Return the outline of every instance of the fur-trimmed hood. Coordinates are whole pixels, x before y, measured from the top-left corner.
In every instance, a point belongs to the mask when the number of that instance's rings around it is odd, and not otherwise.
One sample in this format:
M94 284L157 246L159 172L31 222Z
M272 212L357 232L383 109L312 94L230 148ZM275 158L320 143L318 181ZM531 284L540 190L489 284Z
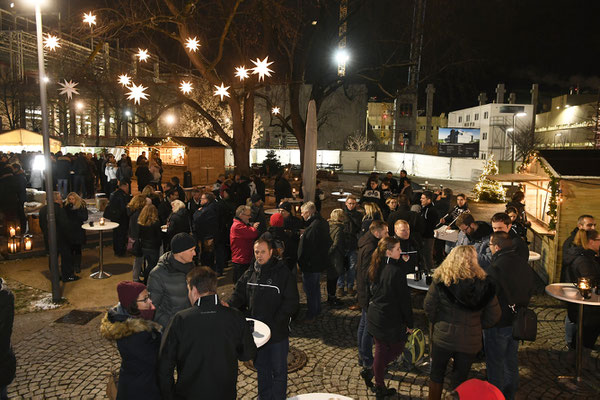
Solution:
M120 304L106 312L100 326L100 333L103 338L110 340L118 340L142 332L146 332L153 333L154 331L161 332L162 328L160 324L140 318L135 318L126 313Z

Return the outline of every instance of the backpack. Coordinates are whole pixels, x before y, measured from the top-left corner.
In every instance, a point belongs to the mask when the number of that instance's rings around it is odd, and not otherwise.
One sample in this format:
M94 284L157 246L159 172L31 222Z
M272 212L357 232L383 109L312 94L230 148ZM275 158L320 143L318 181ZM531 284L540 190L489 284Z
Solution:
M121 213L114 204L114 202L109 202L104 211L103 216L104 218L114 222L119 220L121 216Z

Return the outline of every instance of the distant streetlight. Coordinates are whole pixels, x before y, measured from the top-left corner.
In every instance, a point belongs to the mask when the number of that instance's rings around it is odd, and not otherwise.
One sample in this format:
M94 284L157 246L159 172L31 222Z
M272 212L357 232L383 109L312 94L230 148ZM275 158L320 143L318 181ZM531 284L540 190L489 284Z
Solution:
M558 134L557 132L554 136L554 147L556 150L556 139L557 137L561 137L563 135L560 132Z
M42 116L42 126L45 173L45 181L47 212L48 232L49 265L51 274L52 298L53 302L58 302L61 298L59 278L55 212L54 207L53 177L51 160L50 155L51 151L49 139L48 122L47 96L45 67L43 45L41 6L45 4L47 0L24 0L30 5L35 6L37 46L40 94L40 100Z
M338 68L338 76L344 76L345 74L346 63L350 60L350 56L348 52L345 48L341 48L336 51L335 56L335 61L337 62Z
M79 101L78 100L75 104L77 110L81 111L82 109L83 111L84 106L85 106L83 102Z
M164 119L165 123L169 125L172 125L176 123L176 119L175 115L171 114L167 114Z

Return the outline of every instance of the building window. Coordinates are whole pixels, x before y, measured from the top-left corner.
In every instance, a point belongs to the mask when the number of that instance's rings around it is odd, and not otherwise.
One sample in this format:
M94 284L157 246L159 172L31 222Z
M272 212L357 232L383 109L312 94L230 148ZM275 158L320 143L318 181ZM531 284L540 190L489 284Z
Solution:
M474 119L475 121L479 120L479 113L475 113L474 115Z
M486 153L481 153L481 159L486 160Z
M469 122L470 120L470 115L467 115L466 118L466 122Z
M458 118L458 122L461 123L462 121L462 116L459 116Z
M488 119L489 114L486 110L486 112L484 112L484 116L483 117L484 119Z
M485 133L482 133L482 140L487 140L487 132L483 132Z
M412 116L412 104L410 103L404 103L400 105L400 115L403 116Z
M425 130L425 126L420 126L420 130Z

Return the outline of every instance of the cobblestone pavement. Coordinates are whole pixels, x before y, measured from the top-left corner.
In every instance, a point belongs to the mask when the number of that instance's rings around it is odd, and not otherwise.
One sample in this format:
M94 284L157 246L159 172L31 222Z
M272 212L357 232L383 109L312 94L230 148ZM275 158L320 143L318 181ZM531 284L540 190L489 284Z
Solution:
M82 326L55 323L44 324L43 328L30 334L14 345L18 360L17 378L9 387L9 398L44 399L104 399L108 372L117 368L120 360L114 345L99 336L98 327L102 316L98 316L86 325ZM288 379L289 395L313 392L337 393L359 399L374 399L374 395L369 395L359 377L355 339L360 313L343 308L331 309L324 303L322 316L312 325L294 323L290 344L306 353L308 360L303 368L290 374ZM586 398L564 388L557 383L557 376L573 374L574 370L564 362L564 318L566 312L563 305L543 295L536 296L535 309L538 314L538 337L536 342L523 344L519 350L521 379L518 399L563 399ZM416 370L407 371L392 367L386 379L389 385L398 389L399 398L427 398L428 376ZM257 398L256 373L241 363L238 385L238 397L244 399ZM424 296L421 292L413 292L413 300L417 326L426 331L426 320L421 307ZM584 375L585 380L600 388L598 352L593 351L594 365ZM485 379L485 363L474 363L471 376ZM222 297L227 298L231 290L231 285L218 288ZM56 314L56 319L65 314L67 310L51 311ZM345 298L346 305L351 305L351 299ZM304 314L305 306L303 302L300 315ZM323 298L325 298L325 289L323 284Z

